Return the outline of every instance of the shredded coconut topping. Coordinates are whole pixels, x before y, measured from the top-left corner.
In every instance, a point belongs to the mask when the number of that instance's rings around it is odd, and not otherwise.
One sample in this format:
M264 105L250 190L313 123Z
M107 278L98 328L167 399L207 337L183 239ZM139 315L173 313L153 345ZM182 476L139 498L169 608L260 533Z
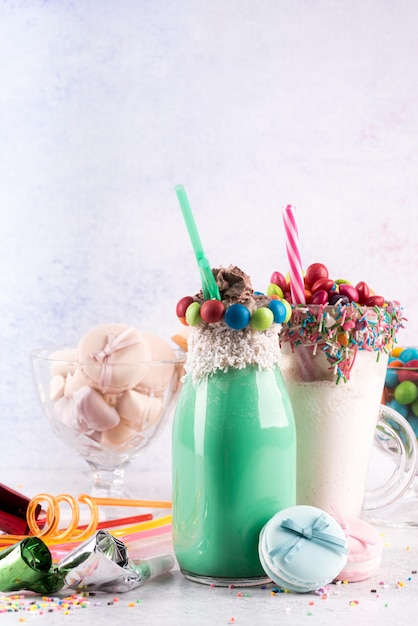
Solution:
M261 369L271 369L279 363L280 351L278 337L280 325L274 324L265 331L255 331L249 327L242 330L232 330L221 323L220 325L210 325L191 328L188 341L188 350L185 368L186 374L190 374L195 383L219 370L226 372L230 368L242 369L249 365L257 365Z

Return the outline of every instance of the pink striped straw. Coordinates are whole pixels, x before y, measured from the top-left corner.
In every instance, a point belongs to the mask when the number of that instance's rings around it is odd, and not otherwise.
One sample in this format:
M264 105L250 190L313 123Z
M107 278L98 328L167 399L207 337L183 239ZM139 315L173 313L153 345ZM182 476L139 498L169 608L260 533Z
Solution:
M294 207L287 205L283 210L283 215L286 243L286 248L290 270L290 285L293 304L306 304L305 296L304 283L299 245L299 238Z

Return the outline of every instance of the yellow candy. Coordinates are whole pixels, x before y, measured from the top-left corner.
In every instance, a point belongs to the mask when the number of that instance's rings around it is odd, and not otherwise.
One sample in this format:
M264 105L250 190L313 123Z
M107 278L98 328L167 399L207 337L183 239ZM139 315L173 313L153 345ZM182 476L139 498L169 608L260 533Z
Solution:
M392 356L397 357L400 355L404 348L400 346L395 346L397 347L394 347L391 353Z
M286 316L283 322L283 323L287 323L290 319L292 314L292 310L291 306L287 300L283 299L281 301L284 305L286 309Z

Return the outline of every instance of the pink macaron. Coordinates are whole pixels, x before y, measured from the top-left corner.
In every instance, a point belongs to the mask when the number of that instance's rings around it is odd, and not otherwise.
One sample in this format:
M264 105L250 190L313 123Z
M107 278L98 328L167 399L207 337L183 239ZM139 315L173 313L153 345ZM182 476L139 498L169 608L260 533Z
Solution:
M377 529L366 521L358 518L342 518L340 514L335 514L336 519L341 526L347 538L348 553L347 562L345 566L335 578L336 581L357 582L365 580L374 574L378 568L381 562L383 547L383 541Z

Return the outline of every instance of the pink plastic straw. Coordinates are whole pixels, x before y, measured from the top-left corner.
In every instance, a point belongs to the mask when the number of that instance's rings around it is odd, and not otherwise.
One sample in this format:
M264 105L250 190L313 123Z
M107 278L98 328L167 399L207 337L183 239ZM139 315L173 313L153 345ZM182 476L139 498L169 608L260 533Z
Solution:
M306 304L305 296L304 283L299 245L299 238L294 207L287 205L283 210L283 215L286 243L286 248L289 264L290 272L290 285L293 304Z

